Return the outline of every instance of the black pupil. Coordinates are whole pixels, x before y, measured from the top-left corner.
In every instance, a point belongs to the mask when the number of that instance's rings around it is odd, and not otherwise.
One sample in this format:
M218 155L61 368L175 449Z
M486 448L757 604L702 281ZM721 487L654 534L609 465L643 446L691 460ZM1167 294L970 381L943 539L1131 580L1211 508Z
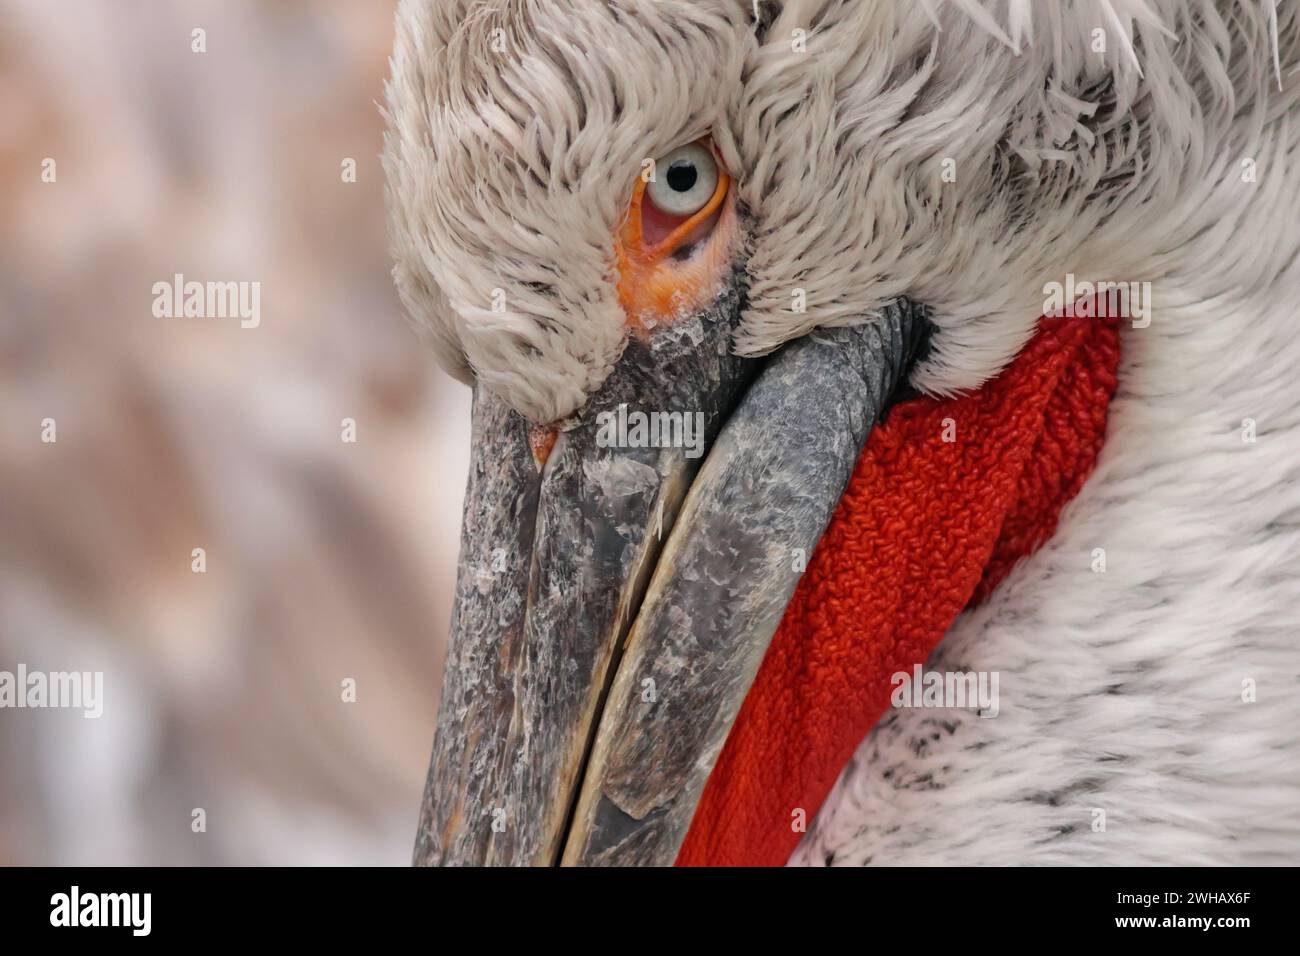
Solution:
M672 163L667 173L667 183L672 190L679 192L688 192L695 186L698 176L697 170L692 162L684 160L679 160Z

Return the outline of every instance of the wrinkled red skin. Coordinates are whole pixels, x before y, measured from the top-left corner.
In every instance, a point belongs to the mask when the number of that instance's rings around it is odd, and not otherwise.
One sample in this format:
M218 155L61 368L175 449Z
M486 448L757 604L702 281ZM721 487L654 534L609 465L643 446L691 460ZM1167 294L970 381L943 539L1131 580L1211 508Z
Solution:
M1114 321L1072 317L1043 319L1038 333L1005 371L972 395L950 400L919 398L897 406L869 438L843 498L787 609L703 794L676 865L772 866L785 864L800 839L796 819L812 820L847 761L890 703L891 675L925 662L961 610L984 599L1020 559L1032 553L1053 534L1062 508L1082 487L1101 451L1119 358L1118 330Z

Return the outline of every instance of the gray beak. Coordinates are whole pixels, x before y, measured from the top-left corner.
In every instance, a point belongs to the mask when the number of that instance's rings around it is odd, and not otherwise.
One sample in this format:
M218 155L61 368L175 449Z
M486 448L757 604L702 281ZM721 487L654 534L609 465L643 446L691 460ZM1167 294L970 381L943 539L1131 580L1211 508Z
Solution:
M708 312L629 345L618 367L572 427L561 433L540 473L529 446L528 423L482 389L474 390L473 459L466 499L451 640L414 861L426 865L669 865L674 862L711 769L799 580L800 554L809 556L826 528L872 426L879 420L922 345L927 325L921 309L904 299L861 327L814 332L766 361L737 359L728 352L741 297L734 289Z

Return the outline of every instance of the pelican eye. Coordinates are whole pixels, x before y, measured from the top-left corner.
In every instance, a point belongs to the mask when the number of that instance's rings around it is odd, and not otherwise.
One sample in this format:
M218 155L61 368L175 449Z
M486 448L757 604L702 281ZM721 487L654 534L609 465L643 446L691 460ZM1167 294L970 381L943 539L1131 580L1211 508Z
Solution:
M646 187L646 196L658 210L672 216L685 217L698 212L713 198L718 182L718 164L709 150L699 143L690 143L677 148L655 161L655 174Z
M651 163L647 162L635 184L625 219L619 224L616 245L619 299L630 324L644 330L702 308L715 300L731 278L736 232L734 211L727 201L731 179L707 137L671 150Z

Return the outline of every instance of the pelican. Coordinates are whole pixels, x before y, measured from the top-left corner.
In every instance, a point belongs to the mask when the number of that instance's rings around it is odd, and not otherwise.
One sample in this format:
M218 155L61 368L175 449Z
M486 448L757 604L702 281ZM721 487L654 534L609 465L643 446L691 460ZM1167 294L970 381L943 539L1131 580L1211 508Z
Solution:
M401 0L386 103L385 163L396 288L443 368L473 386L472 447L448 658L414 861L435 865L1212 864L1300 862L1300 704L1296 628L1300 586L1300 18L1294 4L1262 0L693 0Z

